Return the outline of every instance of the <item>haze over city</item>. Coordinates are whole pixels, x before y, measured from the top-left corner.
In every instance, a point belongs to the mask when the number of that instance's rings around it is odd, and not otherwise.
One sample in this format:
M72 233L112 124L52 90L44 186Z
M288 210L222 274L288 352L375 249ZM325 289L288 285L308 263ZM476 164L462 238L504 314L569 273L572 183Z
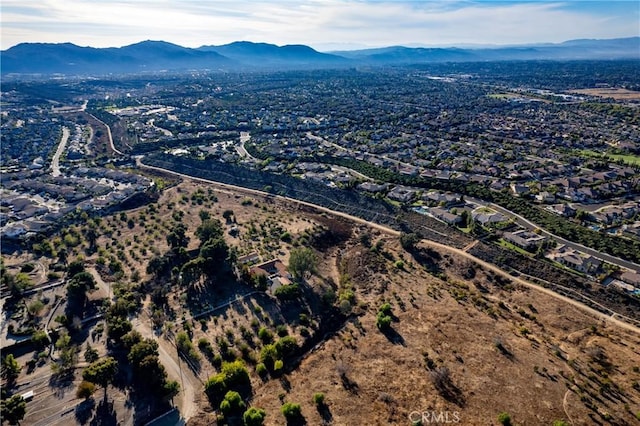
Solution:
M20 0L4 0L2 4L2 50L23 42L72 43L82 46L103 47L118 47L149 39L167 41L187 47L222 44L238 40L246 40L279 44L306 44L319 50L343 50L394 45L427 46L501 45L536 43L556 43L571 39L590 38L600 39L636 36L640 34L640 4L635 1L516 1L504 2L482 1L417 1L339 0L221 1L177 0L162 2L143 0L39 0L26 3Z

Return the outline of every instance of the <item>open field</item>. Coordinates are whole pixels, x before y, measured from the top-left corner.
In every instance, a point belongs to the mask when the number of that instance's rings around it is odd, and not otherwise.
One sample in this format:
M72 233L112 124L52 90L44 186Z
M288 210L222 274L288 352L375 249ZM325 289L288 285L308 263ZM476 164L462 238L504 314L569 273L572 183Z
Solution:
M591 89L579 89L573 90L570 92L586 95L599 97L606 98L611 98L617 100L640 100L640 92L630 90L621 88L593 88Z
M640 165L640 156L631 154L624 154L604 153L607 157L615 161L622 160L624 163L632 165ZM596 158L602 157L602 154L592 150L584 149L579 151L582 155L589 157Z
M509 413L514 424L550 424L559 419L571 424L633 424L640 409L640 335L539 291L518 284L463 257L420 244L410 253L402 248L397 234L276 198L188 180L164 191L155 204L101 218L95 252L88 249L84 227L66 230L60 240L71 243L72 236L81 240L69 250L69 259L82 255L89 270L99 272L98 289L89 298L97 303L115 290L140 292L142 307L133 321L136 330L160 343L160 357L171 379L180 380L185 389L173 401L191 425L213 425L219 413L204 394L203 382L220 371L220 361L243 359L250 374L250 391L243 394L247 405L265 409L267 426L287 423L280 410L284 402L299 403L306 424L401 425L443 414L463 425L498 424L498 413ZM318 258L317 272L305 281L300 298L286 302L239 281L220 279L198 282L188 287L167 282L166 308L159 310L151 293L158 290L146 268L152 258L169 250L166 237L176 222L186 225L187 253L198 252L197 230L203 210L223 223L225 241L241 256L256 252L263 261L278 257L287 265L290 252L297 247L312 247ZM301 348L295 357L288 357L282 369L260 376L256 371L265 347L283 336L293 337ZM70 385L50 393L43 387L45 398L30 402L24 424L42 423L49 418L32 407L81 404L74 394L82 370L78 368ZM30 275L34 281L44 281L51 259L24 254L4 259L13 272L32 261L37 266ZM126 423L140 407L129 403L121 385L111 388L108 397L116 402L114 418ZM190 369L174 348L175 334L186 331L200 356ZM36 367L35 373L22 372L18 384L46 376L47 364ZM391 326L378 328L379 309L389 302ZM121 262L122 274L117 276L101 265L116 258ZM103 355L107 353L106 338L100 337L90 342ZM75 419L89 423L92 413L76 412ZM324 404L313 403L314 393L324 393ZM25 352L18 360L23 364L34 355ZM207 342L214 349L207 355L202 342Z

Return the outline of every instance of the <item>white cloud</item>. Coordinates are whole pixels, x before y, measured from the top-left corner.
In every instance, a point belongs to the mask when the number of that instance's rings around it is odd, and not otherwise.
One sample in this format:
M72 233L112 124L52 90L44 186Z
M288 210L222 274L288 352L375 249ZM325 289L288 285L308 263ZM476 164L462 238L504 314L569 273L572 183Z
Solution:
M138 0L30 0L25 6L24 0L2 0L2 48L7 48L20 42L69 42L100 47L124 45L148 39L168 41L185 46L196 47L205 44L222 44L237 40L261 41L279 44L300 43L321 47L337 43L375 46L418 43L435 45L469 43L511 44L533 42L557 42L574 38L608 38L638 35L638 11L629 6L628 12L592 13L586 5L582 11L575 3L527 2L495 3L436 1L291 0L272 1Z

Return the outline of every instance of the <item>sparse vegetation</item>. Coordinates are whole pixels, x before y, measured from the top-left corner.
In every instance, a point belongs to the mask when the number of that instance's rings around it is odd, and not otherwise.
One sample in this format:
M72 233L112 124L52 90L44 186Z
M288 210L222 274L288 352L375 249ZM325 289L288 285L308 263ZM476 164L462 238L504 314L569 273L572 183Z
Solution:
M506 412L502 412L498 414L497 418L499 423L504 426L510 426L512 425L511 416Z

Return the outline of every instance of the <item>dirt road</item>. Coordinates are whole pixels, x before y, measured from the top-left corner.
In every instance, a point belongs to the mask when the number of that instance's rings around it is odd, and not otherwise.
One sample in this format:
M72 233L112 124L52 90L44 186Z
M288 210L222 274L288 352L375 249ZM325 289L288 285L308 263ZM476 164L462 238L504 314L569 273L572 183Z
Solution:
M194 417L198 412L197 395L203 394L203 385L195 376L188 366L180 360L175 346L165 338L156 335L146 319L138 317L132 321L133 329L138 331L143 337L154 339L158 344L158 349L160 361L165 368L169 377L177 381L180 385L180 390L179 399L176 404L185 422L190 418Z

